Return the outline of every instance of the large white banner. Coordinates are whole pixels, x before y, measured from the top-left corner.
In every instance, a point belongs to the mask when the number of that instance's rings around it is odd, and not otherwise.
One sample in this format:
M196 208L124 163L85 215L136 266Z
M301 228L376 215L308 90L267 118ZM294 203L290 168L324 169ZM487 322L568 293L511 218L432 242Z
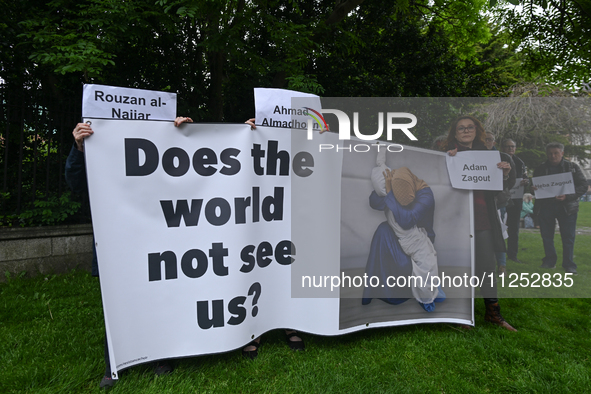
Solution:
M340 144L337 133L316 134L313 140L306 140L306 131L238 125L184 124L176 129L171 122L157 122L87 119L95 132L86 142L86 161L103 300L112 369L116 377L120 369L155 360L236 350L265 332L277 328L290 328L319 335L337 335L372 327L429 322L453 322L474 324L470 286L461 286L461 279L472 274L471 193L451 188L444 164L445 154L418 149L388 154L384 164L395 171L411 172L421 180L421 191L405 209L415 209L420 195L430 198L424 224L414 226L436 234L432 243L442 290L448 295L426 309L401 282L410 260L386 221L385 211L370 207L369 200L375 190L372 180L378 152L359 149L319 152L319 144ZM384 261L400 271L375 273ZM394 255L388 251L392 246L398 248ZM357 145L359 139L345 142Z

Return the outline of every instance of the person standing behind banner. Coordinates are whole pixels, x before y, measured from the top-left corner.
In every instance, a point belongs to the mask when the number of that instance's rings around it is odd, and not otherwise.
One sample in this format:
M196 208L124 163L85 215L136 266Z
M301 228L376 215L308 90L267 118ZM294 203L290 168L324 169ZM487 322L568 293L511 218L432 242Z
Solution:
M519 226L520 225L521 211L523 199L521 198L512 199L512 204L508 204L506 208L507 216L506 223L508 228L507 251L507 258L518 263L523 263L517 258L518 250ZM527 177L527 170L525 164L519 157L515 155L516 145L515 141L511 139L505 139L501 146L503 152L510 155L515 165L516 177L516 182L520 182L521 187L529 184Z
M485 320L511 331L518 331L507 323L501 314L497 294L497 282L495 272L496 261L495 252L506 252L505 244L502 233L502 229L495 201L495 195L502 192L475 190L473 193L474 203L475 255L475 261L476 275L480 278L485 278L486 283L481 283L481 293L486 307ZM486 133L480 121L472 116L461 116L452 123L444 147L449 155L455 156L458 151L479 150L487 150L485 143ZM500 152L502 161L496 166L503 170L503 188L510 189L515 181L515 172L510 156Z
M86 174L84 150L84 141L94 133L90 125L86 123L78 123L72 132L75 141L73 145L66 161L65 172L65 178L68 185L74 193L87 197L88 195L88 188ZM100 382L99 387L104 388L114 386L116 381L112 377L106 332L105 331L104 348L104 352L105 370L104 375ZM155 365L154 372L156 375L160 375L172 372L173 366L167 362L160 362ZM92 276L99 277L99 268L94 239L93 240L93 249ZM193 122L191 118L185 117L177 117L174 122L176 127L185 122Z
M487 131L485 137L485 145L488 150L498 150L496 147L495 137L493 133Z
M547 160L534 170L534 177L571 172L575 188L575 194L561 195L554 198L535 199L534 212L537 216L544 248L545 256L542 260L541 268L556 268L557 256L554 244L555 223L558 219L563 250L562 266L567 273L577 274L577 266L574 261L574 245L576 230L576 223L579 207L579 197L587 192L588 184L579 166L563 158L564 152L564 145L556 142L546 145Z
M305 346L304 342L299 333L295 330L285 329L285 339L288 346L291 350L296 351L301 351L305 350ZM246 345L242 350L242 355L246 358L253 360L258 357L258 350L261 345L261 336L253 340ZM250 126L252 131L256 129L256 118L251 118L244 122Z
M524 221L524 228L534 228L533 213L534 204L532 200L533 200L533 196L529 193L525 193L523 197L522 208L520 216Z
M502 193L496 195L495 199L500 217L502 222L505 220L506 212L506 207L511 203L509 197L509 191L505 189ZM495 252L497 263L499 276L505 275L507 273L506 264L506 257L507 257L505 252ZM488 150L498 150L495 145L496 145L495 137L493 133L487 131L485 134L485 145ZM503 236L505 239L507 235L506 231L503 231Z

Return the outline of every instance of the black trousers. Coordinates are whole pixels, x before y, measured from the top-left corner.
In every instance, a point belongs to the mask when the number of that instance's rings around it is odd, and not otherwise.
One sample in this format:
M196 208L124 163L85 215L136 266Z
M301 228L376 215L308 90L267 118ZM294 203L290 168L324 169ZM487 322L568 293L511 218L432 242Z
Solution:
M506 223L508 228L507 230L508 234L507 245L507 256L509 259L513 259L517 258L518 248L519 233L520 223L520 218L523 200L521 199L512 199L513 205L506 208L507 216Z
M475 231L475 275L481 280L480 287L480 291L481 295L484 299L485 303L493 303L498 302L497 293L496 257L494 247L492 230L481 230L479 231Z

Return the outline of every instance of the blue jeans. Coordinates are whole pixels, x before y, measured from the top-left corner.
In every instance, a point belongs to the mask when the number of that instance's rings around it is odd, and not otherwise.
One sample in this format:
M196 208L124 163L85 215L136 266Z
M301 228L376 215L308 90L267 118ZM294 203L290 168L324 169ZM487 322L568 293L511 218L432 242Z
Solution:
M505 267L506 265L506 253L504 252L496 252L495 254L498 267Z
M578 268L574 262L574 245L576 230L576 223L578 212L570 215L567 215L562 204L546 204L540 211L538 215L539 225L544 247L545 255L543 262L548 265L554 265L557 261L557 256L554 244L555 220L558 220L563 249L563 259L562 264L563 268Z

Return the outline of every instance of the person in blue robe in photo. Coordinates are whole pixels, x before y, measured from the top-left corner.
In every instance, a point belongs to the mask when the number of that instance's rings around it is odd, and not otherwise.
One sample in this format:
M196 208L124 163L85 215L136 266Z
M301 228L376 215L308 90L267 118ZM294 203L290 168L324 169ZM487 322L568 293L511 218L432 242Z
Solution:
M380 278L380 284L388 284L383 287L366 287L363 294L362 305L368 305L374 297L393 305L398 305L413 297L412 289L407 280L413 273L413 263L410 256L403 249L395 232L387 221L381 223L374 234L366 266L366 275L371 278L373 276ZM409 230L415 226L424 229L429 240L433 243L436 235L433 230L434 198L431 188L423 181L414 176L408 169L404 168L399 174L404 173L391 185L399 185L386 192L376 193L376 189L370 194L369 203L372 208L381 211L391 210L397 225L405 230ZM427 311L434 311L434 303L420 304ZM442 301L445 296L441 290L435 301ZM375 188L381 188L376 183L380 181L372 179ZM377 171L372 178L382 171ZM384 182L391 182L390 178ZM397 280L394 287L394 280Z

